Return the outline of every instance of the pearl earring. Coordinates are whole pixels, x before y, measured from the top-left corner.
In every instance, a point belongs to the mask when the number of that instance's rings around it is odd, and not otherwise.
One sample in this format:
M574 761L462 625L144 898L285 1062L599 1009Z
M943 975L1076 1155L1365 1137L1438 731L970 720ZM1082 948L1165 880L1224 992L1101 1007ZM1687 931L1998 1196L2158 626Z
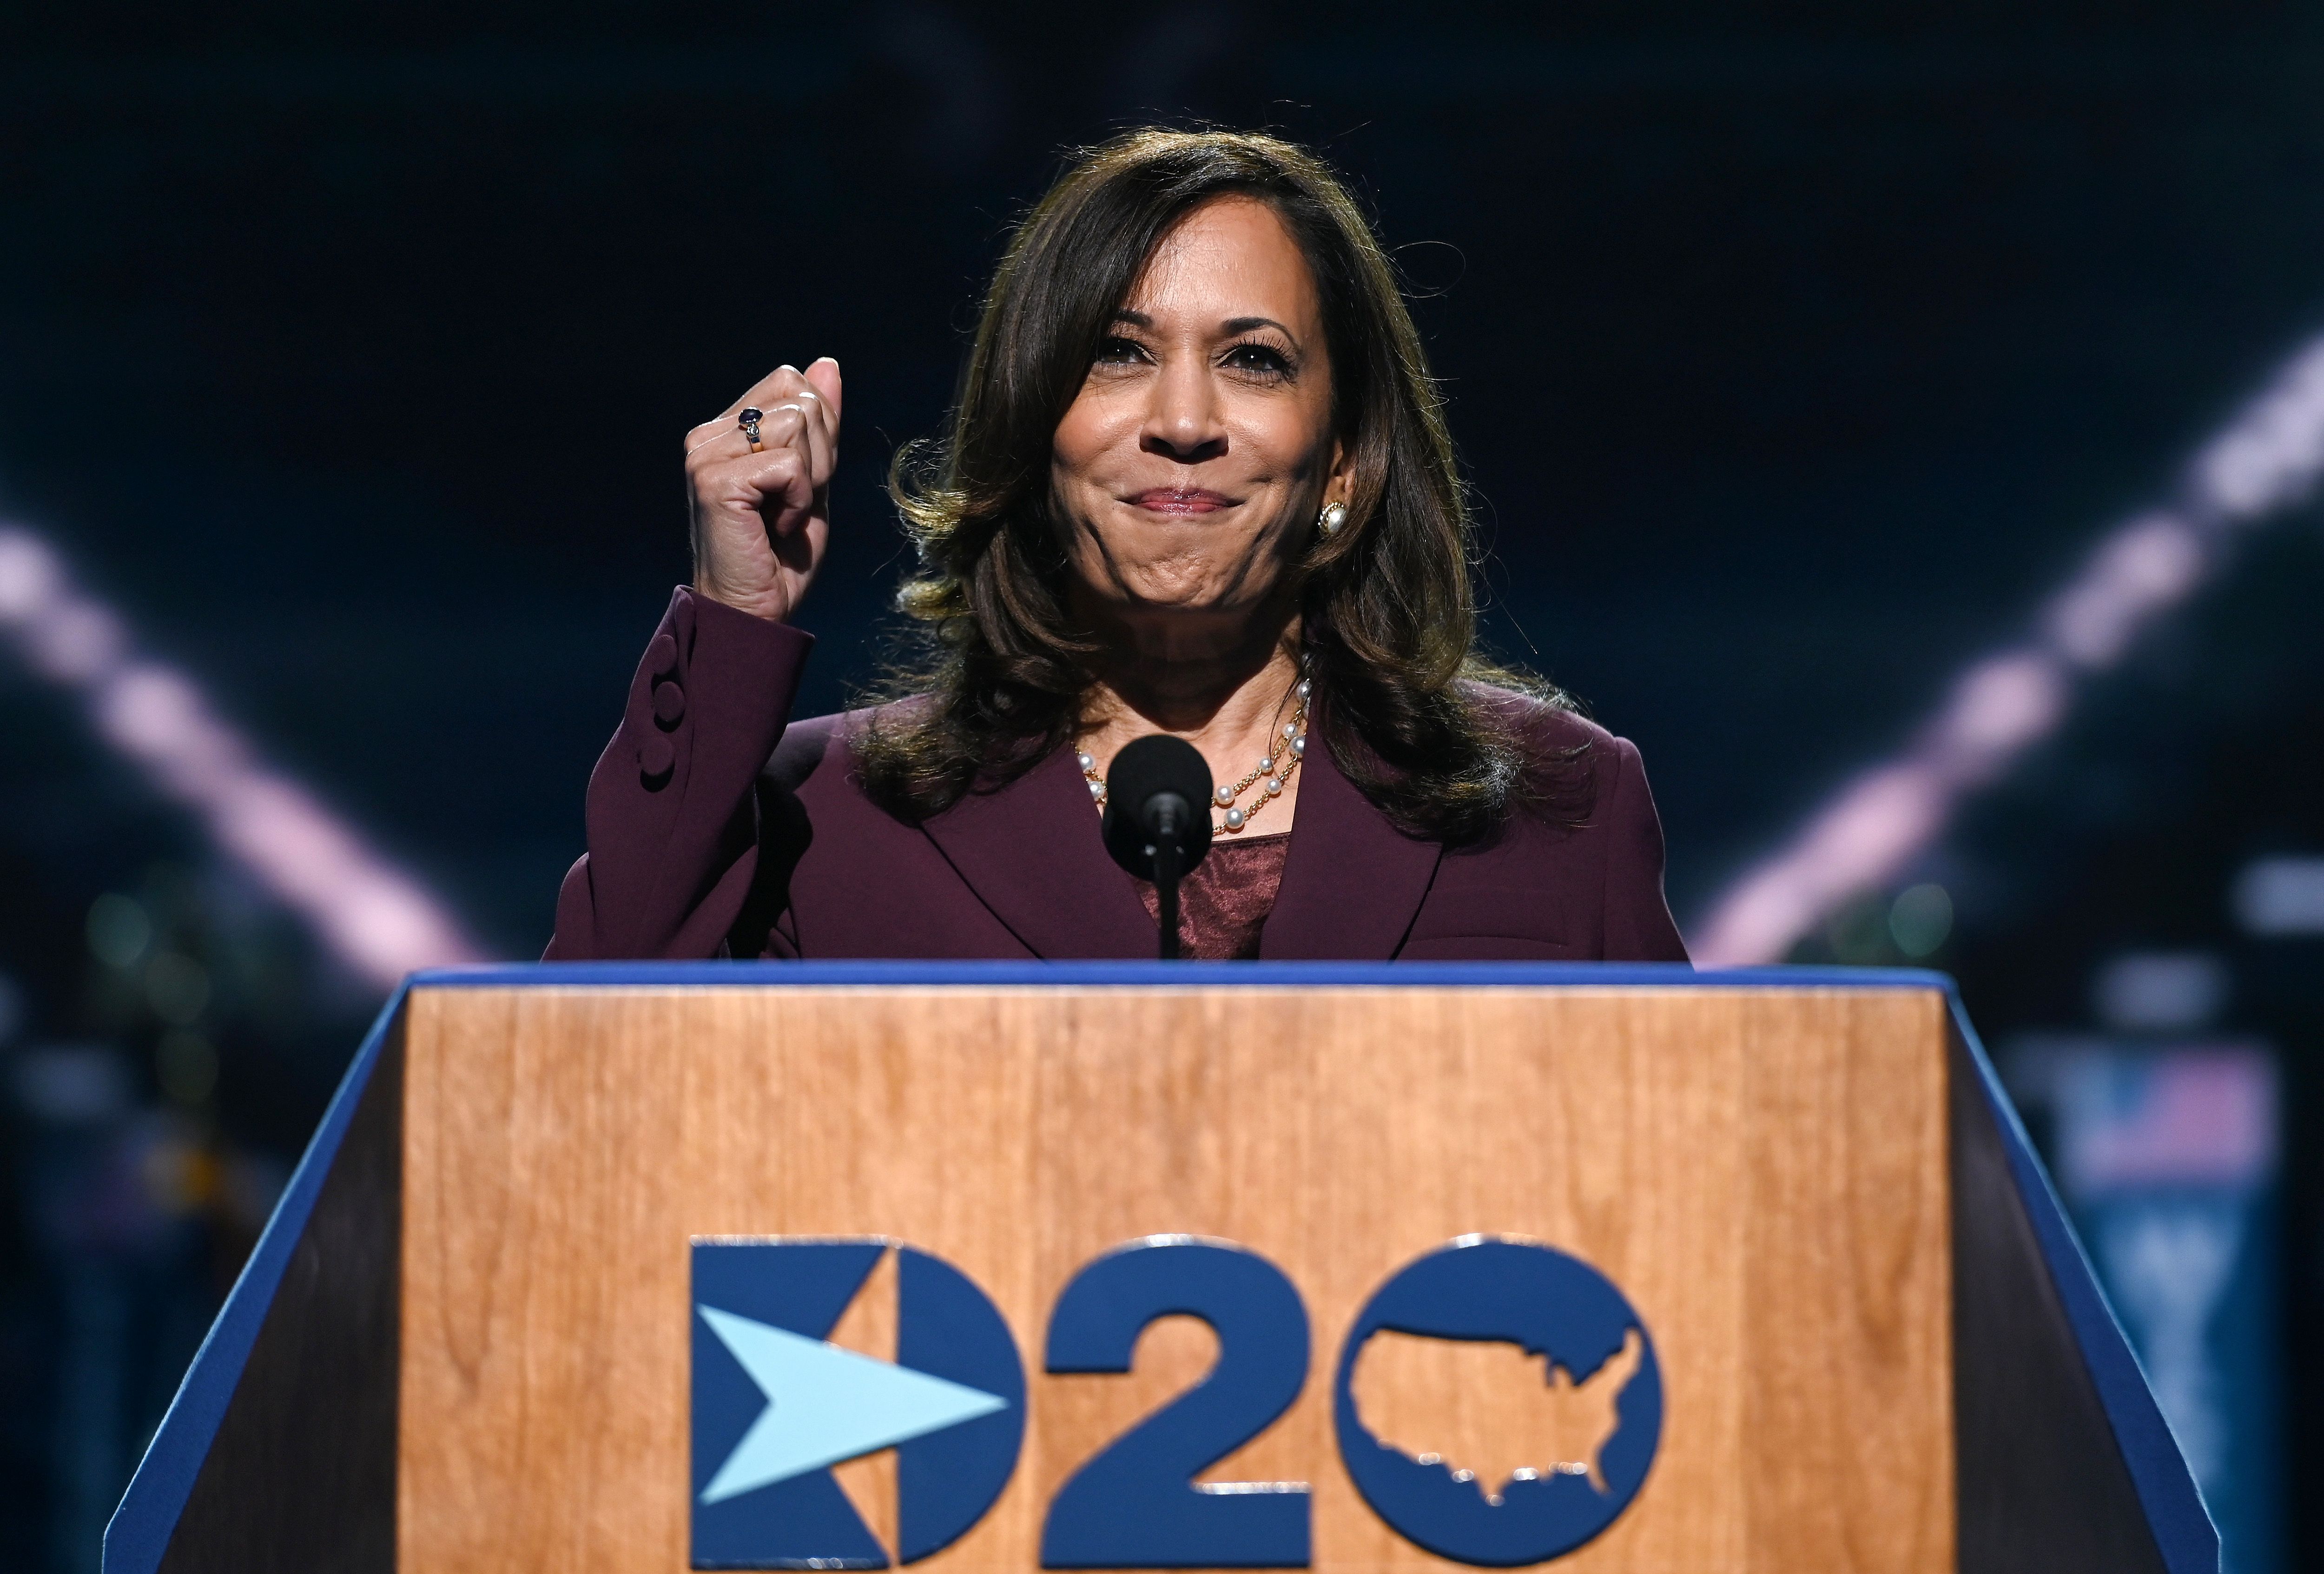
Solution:
M1345 505L1335 502L1325 506L1319 514L1318 526L1322 533L1327 538L1335 534L1344 523L1349 513Z

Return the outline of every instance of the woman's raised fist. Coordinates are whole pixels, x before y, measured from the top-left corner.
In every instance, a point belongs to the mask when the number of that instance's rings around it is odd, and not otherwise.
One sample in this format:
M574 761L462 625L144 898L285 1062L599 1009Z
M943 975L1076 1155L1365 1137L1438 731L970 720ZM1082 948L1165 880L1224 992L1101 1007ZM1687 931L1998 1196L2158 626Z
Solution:
M825 356L801 371L785 365L761 381L719 417L690 431L686 440L696 593L773 622L793 616L825 552L829 530L828 486L835 468L841 414L842 380L838 363Z

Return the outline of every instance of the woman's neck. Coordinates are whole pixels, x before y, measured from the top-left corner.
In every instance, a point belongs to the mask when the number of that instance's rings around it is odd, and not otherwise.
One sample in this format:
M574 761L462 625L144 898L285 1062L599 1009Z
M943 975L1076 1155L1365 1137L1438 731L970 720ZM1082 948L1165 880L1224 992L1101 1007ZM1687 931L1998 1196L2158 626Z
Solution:
M1296 709L1298 624L1296 613L1225 625L1180 614L1131 628L1102 630L1107 654L1099 660L1077 744L1102 773L1118 749L1138 737L1160 731L1182 737L1204 755L1216 781L1230 785L1250 773L1263 758L1291 759L1280 744L1280 729ZM1251 829L1259 834L1290 829L1298 779L1293 774ZM1245 792L1242 806L1250 808L1258 794Z

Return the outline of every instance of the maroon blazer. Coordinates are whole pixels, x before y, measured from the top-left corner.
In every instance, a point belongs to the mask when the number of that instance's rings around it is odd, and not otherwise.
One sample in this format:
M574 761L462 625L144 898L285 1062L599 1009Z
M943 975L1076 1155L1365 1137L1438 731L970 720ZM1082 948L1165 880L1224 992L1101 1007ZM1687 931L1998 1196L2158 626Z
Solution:
M678 588L635 675L622 725L591 775L586 801L587 852L564 879L548 959L698 958L729 955L825 958L1146 958L1154 955L1155 930L1130 878L1110 860L1077 764L1062 750L1007 787L972 796L919 825L894 819L862 794L850 768L850 716L786 724L812 637ZM1397 832L1317 747L1305 755L1296 821L1277 899L1261 937L1261 958L1685 960L1664 894L1662 833L1636 747L1573 715L1542 708L1541 740L1551 748L1581 746L1593 790L1588 823L1572 829L1520 816L1486 847L1452 849Z

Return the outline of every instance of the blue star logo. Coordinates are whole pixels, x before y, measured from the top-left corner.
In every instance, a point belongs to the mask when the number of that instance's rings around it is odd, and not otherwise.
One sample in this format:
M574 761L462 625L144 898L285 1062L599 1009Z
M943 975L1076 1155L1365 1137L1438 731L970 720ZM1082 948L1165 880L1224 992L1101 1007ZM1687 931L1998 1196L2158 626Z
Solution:
M890 1247L884 1240L697 1241L693 1249L693 1566L697 1569L881 1569L890 1560L831 1472L831 1466L888 1448L897 1450L898 1561L913 1562L952 1542L982 1516L1008 1481L1022 1439L1025 1390L1021 1363L1006 1324L980 1289L944 1261L908 1247L897 1248L897 1360L882 1361L832 1344L827 1338Z

